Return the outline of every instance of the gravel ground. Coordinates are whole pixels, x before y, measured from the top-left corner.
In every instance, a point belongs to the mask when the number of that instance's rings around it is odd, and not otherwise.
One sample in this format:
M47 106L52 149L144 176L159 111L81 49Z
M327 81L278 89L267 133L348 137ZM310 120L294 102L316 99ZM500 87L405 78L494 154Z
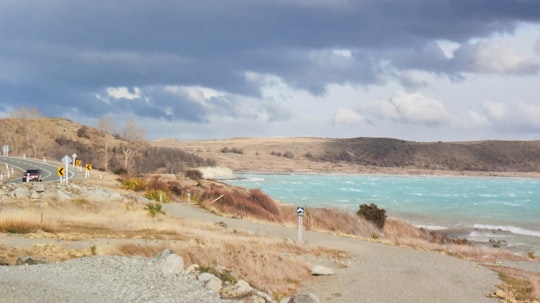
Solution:
M0 303L32 303L36 302L45 303L101 303L105 302L156 303L174 302L197 303L215 303L236 302L220 299L218 294L204 288L203 284L190 274L179 274L175 275L163 273L159 267L153 259L138 257L96 256L70 260L59 263L38 265L0 266Z

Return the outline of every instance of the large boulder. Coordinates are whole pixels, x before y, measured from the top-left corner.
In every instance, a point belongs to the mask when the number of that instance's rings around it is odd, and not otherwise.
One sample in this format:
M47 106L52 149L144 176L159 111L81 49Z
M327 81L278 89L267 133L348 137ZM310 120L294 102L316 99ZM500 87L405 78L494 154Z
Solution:
M319 299L314 295L310 293L306 293L308 294L298 294L289 299L288 303L320 303Z
M222 297L222 298L233 299L243 298L249 296L253 294L255 290L245 281L243 280L238 280L235 284L226 286L221 289L220 293Z
M25 187L21 186L20 186L16 188L15 189L13 192L13 196L16 198L21 199L25 199L29 198L31 194L30 190Z
M182 257L177 255L168 248L157 255L155 259L159 266L162 272L167 275L176 275L184 273L184 261Z
M206 288L216 292L219 292L222 287L223 284L220 278L211 273L205 272L201 273L197 276L198 280L203 282Z
M332 269L322 266L318 265L314 265L313 267L312 265L311 271L312 275L317 276L329 275L333 275L334 273Z

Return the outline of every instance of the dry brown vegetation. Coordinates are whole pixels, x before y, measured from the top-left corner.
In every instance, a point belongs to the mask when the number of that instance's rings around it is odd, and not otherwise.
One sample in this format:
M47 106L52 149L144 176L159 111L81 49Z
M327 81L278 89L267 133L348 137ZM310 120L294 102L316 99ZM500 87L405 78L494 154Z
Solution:
M186 142L171 140L143 143L130 160L129 171L124 168L123 144L128 142L118 133L111 133L63 119L53 119L34 116L0 119L0 139L10 145L11 155L54 158L59 159L65 154L76 152L85 162L93 163L95 168L106 171L131 172L130 177L124 174L123 181L140 173L150 173L139 189L141 193L154 190L164 191L173 201L185 200L189 192L191 200L217 213L228 216L292 226L296 221L294 206L277 203L259 191L236 188L195 178L179 181L177 176L198 166L219 165L239 171L280 172L345 172L349 173L452 174L516 175L540 176L540 141L521 141L443 142L423 143L381 138L364 138L344 139L310 138L236 139ZM171 248L185 258L187 264L196 263L207 266L221 265L234 271L253 285L276 294L291 294L298 283L309 276L306 264L300 260L303 255L329 255L343 257L342 253L318 248L307 248L280 240L257 237L199 222L187 221L160 215L151 217L142 205L75 200L27 202L24 210L10 200L0 212L0 230L6 240L2 242L24 240L22 245L0 244L0 264L13 264L18 256L28 255L53 261L92 255L139 255L152 257L165 248ZM478 261L495 263L499 260L517 258L509 252L478 247L464 241L413 227L395 218L388 218L382 231L354 214L336 209L306 209L304 225L307 229L324 231L420 249L430 250ZM540 297L540 278L534 273L496 267L507 284L503 285L506 302L533 300ZM68 244L46 244L46 239L56 239Z
M344 258L343 252L298 245L282 240L250 235L234 230L230 230L208 223L184 220L164 215L150 217L142 204L106 203L76 199L72 201L36 201L7 203L0 213L0 230L7 235L6 239L27 239L31 241L25 245L0 245L0 264L13 264L18 256L28 255L54 261L93 255L138 255L152 257L167 247L181 255L188 264L196 263L206 267L222 266L258 288L278 296L292 294L301 282L310 276L309 267L303 260L306 255ZM464 258L493 263L506 258L515 258L514 254L472 246L465 242L413 227L395 218L388 218L382 231L355 214L335 209L306 209L305 228L379 241L385 243L441 252ZM268 221L283 225L295 225L296 218L293 206L275 202L260 191L226 186L220 183L205 180L195 181L187 179L182 182L154 176L143 180L142 189L159 188L166 190L179 186L199 197L199 204L225 216L262 221ZM524 279L536 287L538 278L528 274ZM516 289L515 283L507 287L520 294L523 290ZM61 240L63 244L51 244L47 239Z

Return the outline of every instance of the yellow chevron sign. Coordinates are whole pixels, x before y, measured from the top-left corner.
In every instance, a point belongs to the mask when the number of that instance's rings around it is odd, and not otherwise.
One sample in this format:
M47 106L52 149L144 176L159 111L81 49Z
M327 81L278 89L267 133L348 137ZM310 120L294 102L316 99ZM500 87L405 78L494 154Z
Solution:
M92 170L92 164L86 164L86 170Z
M63 167L59 167L57 170L57 175L60 176L64 176L64 169Z

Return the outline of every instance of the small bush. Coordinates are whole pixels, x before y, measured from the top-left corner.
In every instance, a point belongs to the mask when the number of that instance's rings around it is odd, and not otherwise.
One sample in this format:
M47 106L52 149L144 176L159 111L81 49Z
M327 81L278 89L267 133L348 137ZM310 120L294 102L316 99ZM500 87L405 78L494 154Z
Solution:
M144 180L137 178L127 178L121 181L121 188L123 189L137 191L141 191L145 189L145 184Z
M198 181L202 179L203 178L203 174L201 171L194 169L190 169L185 172L185 176L195 181Z
M89 128L85 126L80 127L77 132L78 137L83 138L91 139L89 132Z
M284 153L283 156L283 157L291 159L294 159L294 154L292 152L288 151Z
M166 192L159 190L149 190L151 191L147 191L144 195L144 197L150 200L151 200L164 203L170 202L170 200Z
M232 147L234 148L225 147L220 151L223 153L230 153L243 154L243 149Z
M357 210L357 215L362 217L368 221L373 223L377 228L382 229L384 226L385 221L387 216L386 215L386 210L378 208L378 206L373 203L369 205L365 204L360 205L358 212Z
M165 214L165 213L162 209L162 204L159 202L150 202L146 204L145 208L149 213L151 216L155 216L159 214Z
M116 175L123 176L128 174L128 173L127 169L126 169L122 167L118 167L113 170L113 173Z

